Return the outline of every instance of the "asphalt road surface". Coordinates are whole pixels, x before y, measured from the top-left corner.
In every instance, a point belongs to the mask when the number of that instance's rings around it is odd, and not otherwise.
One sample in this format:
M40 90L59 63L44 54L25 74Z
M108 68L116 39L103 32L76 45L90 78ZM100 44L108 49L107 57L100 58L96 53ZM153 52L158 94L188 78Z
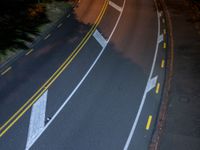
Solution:
M165 67L165 55L167 48L165 19L162 12L157 9L157 4L152 0L114 0L110 1L92 0L81 0L78 7L70 16L66 16L60 24L23 56L19 58L4 70L1 72L0 81L1 84L0 89L0 149L3 150L74 150L116 150L124 149L143 150L147 149L153 132L160 103L164 81Z

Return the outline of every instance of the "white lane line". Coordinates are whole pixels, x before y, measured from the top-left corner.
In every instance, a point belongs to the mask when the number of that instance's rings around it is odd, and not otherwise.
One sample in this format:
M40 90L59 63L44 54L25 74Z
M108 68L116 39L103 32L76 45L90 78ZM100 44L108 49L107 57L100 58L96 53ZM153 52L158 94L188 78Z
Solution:
M48 34L44 39L44 40L48 39L51 35L52 34Z
M148 92L153 89L156 85L158 77L159 76L155 76L155 77L149 80L147 84L147 92Z
M122 12L123 8L122 10L122 7L118 6L118 5L111 1L109 1L109 5L111 6L120 12Z
M59 28L64 24L61 23L56 27Z
M97 62L100 58L105 50L106 47L103 47L102 49L90 67L86 73L75 88L74 89L72 92L61 106L52 117L42 130L40 133L39 131L39 133L32 144L32 146L41 135L50 125L55 119L63 109L69 101L79 88L87 77L92 70L96 64ZM124 0L124 5L123 3L122 11L119 16L114 28L113 29L109 38L108 41L109 42L113 34L116 29L116 28L119 23L121 16L123 12L124 7L126 2L126 0Z
M26 146L25 150L28 150L33 144L37 139L36 137L43 131L45 124L45 116L46 108L47 96L47 92L49 91L46 91L38 100L32 107L30 120L28 134Z
M162 33L161 35L159 35L158 39L158 43L162 42L164 39L164 37Z
M96 30L93 35L94 37L103 48L107 45L108 42L107 41L101 34L97 29Z
M146 98L146 96L148 92L148 84L152 77L153 72L155 67L155 63L157 58L158 48L159 44L157 41L156 47L154 55L153 63L152 64L151 71L149 75L148 81L143 95L142 100L139 107L137 114L132 127L127 140L125 145L123 149L124 150L128 150L128 148L130 144L131 140L133 136L137 125L139 120L139 118L141 114ZM158 10L157 4L155 0L154 1L156 5L157 10L158 26L157 40L158 42L158 40L160 33L160 16Z

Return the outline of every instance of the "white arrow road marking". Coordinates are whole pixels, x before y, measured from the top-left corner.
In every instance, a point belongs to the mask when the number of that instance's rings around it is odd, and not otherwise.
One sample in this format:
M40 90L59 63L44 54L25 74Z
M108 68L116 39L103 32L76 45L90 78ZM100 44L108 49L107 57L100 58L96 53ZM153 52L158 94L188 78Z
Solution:
M93 35L94 37L103 48L107 45L108 42L107 41L101 34L98 30L96 30Z
M26 150L28 150L30 148L37 138L36 138L40 133L43 129L45 125L45 114L46 110L47 96L47 92L49 91L46 91L37 101L33 106L31 112L30 122L29 126L28 135L26 146Z

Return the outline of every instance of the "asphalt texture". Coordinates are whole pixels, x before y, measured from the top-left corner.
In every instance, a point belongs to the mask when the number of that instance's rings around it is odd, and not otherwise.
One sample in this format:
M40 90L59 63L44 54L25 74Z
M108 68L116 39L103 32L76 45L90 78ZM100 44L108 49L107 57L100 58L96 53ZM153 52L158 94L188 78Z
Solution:
M199 93L200 85L200 57L199 53L200 45L199 38L200 40L199 19L196 15L197 14L188 2L183 0L167 0L166 2L171 18L173 31L174 43L174 63L173 76L171 84L171 89L169 95L169 101L167 113L166 117L166 121L161 138L159 149L162 150L200 150L200 108L200 97Z
M118 10L111 4L108 5L97 29L106 40L110 40L104 50L93 35L88 39L76 56L51 85L48 89L48 93L47 104L45 114L46 118L45 123L45 129L34 143L30 149L33 150L64 150L68 149L73 150L85 149L90 150L114 150L123 149L129 136L131 138L128 149L139 150L147 150L155 124L161 98L165 69L160 67L161 60L165 58L165 51L163 51L163 43L165 38L158 43L157 36L163 34L164 23L159 26L163 16L158 16L154 0L125 0L112 0L116 5L125 9ZM0 77L1 86L0 87L1 100L0 105L1 125L5 123L44 83L70 55L88 32L100 12L104 1L82 0L76 10L70 17L66 17L61 27L54 30L49 37L35 46L33 52L28 55L18 59L12 66L12 70ZM19 150L25 149L29 128L30 118L32 114L30 108L18 119L0 139L0 149ZM132 128L138 114L146 89L149 77L152 70L152 78L156 77L161 86L160 90L153 87L148 91L133 135L131 133ZM68 102L58 114L56 113L64 102ZM146 130L147 121L151 114L152 120ZM102 53L97 62L95 61ZM91 3L92 7L87 6ZM155 65L151 64L155 61ZM89 74L87 74L89 68Z

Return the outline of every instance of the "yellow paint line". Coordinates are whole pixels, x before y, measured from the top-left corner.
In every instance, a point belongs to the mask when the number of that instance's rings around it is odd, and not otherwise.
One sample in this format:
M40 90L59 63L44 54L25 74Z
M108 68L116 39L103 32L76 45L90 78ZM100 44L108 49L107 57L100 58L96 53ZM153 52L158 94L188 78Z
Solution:
M165 64L165 60L163 59L162 58L161 64L161 68L164 68Z
M30 54L32 51L33 53L33 49L30 49L26 54L26 56Z
M12 69L12 67L8 67L6 70L1 73L2 76L6 74L6 73Z
M4 123L0 128L1 134L0 132L0 137L2 137L24 114L38 99L46 90L58 77L70 63L80 51L85 44L89 39L99 24L105 12L108 5L108 1L106 0L105 1L105 2L100 13L91 29L90 30L82 40L76 48L65 61L56 71L42 86L43 87L40 87L30 99L22 106L21 107L13 116L9 118L9 120Z
M152 115L149 115L148 120L146 126L146 130L149 130L152 120Z
M48 34L44 39L44 40L48 39L51 35L52 34Z
M164 35L166 35L166 29L164 29L163 32Z
M160 90L160 83L157 83L156 88L156 94L158 94Z
M165 41L163 44L163 48L166 49L167 45Z

